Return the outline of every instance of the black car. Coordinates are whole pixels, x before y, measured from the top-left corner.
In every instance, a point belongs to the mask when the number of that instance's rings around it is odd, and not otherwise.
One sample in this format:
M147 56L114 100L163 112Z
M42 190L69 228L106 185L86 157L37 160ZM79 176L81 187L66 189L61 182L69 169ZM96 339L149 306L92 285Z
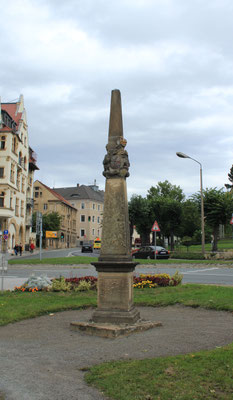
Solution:
M93 252L93 248L91 244L85 244L85 243L82 245L81 252Z
M133 256L133 258L142 259L155 259L155 252L156 254L156 259L168 259L169 257L170 252L164 248L160 246L156 246L149 245L151 246L143 246L131 256Z

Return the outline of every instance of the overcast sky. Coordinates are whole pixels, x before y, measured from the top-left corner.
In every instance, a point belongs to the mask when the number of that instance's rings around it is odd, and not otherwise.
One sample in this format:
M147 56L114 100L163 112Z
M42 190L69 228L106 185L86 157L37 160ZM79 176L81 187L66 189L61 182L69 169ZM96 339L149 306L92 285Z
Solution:
M1 12L0 35L1 54L0 73L0 95L3 103L17 99L23 94L27 114L30 144L37 154L39 170L34 177L51 187L72 186L78 184L91 184L96 180L100 188L104 189L105 181L102 163L107 145L111 89L121 90L123 114L124 135L127 141L130 164L130 176L127 181L129 199L132 194L146 195L149 188L166 179L173 184L181 186L187 196L200 190L199 165L191 160L178 158L176 152L183 152L203 163L203 186L222 188L228 181L227 175L233 163L233 0L16 0L0 0Z

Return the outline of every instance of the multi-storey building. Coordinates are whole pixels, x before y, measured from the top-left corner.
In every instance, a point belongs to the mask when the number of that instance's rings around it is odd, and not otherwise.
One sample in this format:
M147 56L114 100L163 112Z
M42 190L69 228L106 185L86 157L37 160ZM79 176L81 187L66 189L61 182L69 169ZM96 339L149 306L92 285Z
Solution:
M56 192L63 196L66 199L78 210L77 217L77 232L78 236L77 245L82 245L83 241L88 241L92 243L97 236L101 238L102 228L102 224L104 201L104 191L100 191L95 181L93 185L86 186L77 184L78 185L75 187L55 188Z
M12 250L16 244L22 243L23 247L28 246L31 239L32 219L32 209L33 205L32 196L34 175L34 171L38 169L36 165L36 155L29 146L28 133L28 128L23 96L21 95L18 102L4 103L0 103L0 237L2 240L2 250Z
M76 247L77 237L76 220L77 222L77 209L61 195L55 190L50 188L38 180L34 182L34 191L33 195L34 203L34 212L40 211L43 214L47 214L52 212L56 212L60 215L61 219L61 225L60 229L57 234L57 238L46 238L46 247L53 248L63 248Z

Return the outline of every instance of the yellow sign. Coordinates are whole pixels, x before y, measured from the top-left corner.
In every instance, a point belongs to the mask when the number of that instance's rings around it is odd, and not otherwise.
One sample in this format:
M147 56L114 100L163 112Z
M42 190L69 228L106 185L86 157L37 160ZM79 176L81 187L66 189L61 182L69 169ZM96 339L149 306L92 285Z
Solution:
M46 238L57 238L57 231L46 231Z

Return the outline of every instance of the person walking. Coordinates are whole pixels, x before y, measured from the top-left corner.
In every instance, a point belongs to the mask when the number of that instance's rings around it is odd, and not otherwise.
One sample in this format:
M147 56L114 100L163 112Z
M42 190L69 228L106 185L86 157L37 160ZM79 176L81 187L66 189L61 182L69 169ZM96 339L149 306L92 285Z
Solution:
M31 242L30 247L30 251L32 254L35 248L35 246L33 242Z
M18 246L16 243L14 247L14 252L17 257L18 254L18 249L19 251Z
M20 243L20 245L18 247L20 256L22 256L22 243Z

